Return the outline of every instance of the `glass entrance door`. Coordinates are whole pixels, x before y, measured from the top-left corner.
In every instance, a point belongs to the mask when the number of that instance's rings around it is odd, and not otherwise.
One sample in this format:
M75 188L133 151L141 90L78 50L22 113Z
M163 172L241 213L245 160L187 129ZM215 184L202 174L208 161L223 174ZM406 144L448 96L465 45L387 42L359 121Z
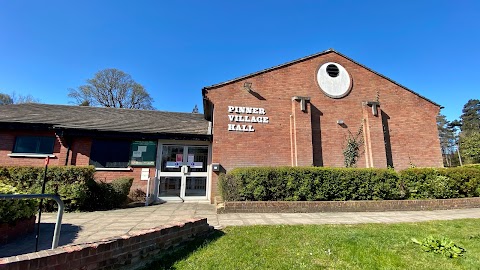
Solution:
M171 145L165 144L161 146L161 160L158 174L159 180L159 191L158 198L165 200L207 200L208 173L207 171L208 159L208 146L199 146Z

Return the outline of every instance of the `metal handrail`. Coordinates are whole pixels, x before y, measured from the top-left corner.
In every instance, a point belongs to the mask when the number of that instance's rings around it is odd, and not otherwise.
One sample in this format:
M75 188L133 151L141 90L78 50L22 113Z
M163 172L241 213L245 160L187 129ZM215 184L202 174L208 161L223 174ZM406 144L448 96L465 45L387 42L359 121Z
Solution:
M52 248L50 249L54 249L59 246L58 245L60 235L61 223L63 215L64 209L64 204L63 202L58 195L46 194L0 194L0 199L5 199L3 200L10 199L52 199L56 201L58 205L59 209L58 207L57 219L54 232L52 243Z

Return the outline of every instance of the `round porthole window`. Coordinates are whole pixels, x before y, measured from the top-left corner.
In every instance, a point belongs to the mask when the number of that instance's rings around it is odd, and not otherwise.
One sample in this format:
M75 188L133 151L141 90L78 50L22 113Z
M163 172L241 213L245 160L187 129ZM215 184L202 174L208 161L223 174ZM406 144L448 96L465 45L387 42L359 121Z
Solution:
M326 95L332 98L341 98L345 96L350 92L352 84L350 76L344 67L337 63L329 62L321 65L317 73L317 81L320 88Z

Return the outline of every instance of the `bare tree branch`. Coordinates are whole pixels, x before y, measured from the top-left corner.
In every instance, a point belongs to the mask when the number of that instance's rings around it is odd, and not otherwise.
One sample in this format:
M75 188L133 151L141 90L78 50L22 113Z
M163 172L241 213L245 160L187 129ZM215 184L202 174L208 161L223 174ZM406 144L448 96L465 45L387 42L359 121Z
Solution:
M69 89L69 97L75 100L74 103L79 104L88 104L92 106L99 106L120 108L141 109L152 110L156 109L152 105L153 100L143 86L134 81L131 76L117 69L105 69L96 73L92 79L88 79L86 85L82 85L75 89Z

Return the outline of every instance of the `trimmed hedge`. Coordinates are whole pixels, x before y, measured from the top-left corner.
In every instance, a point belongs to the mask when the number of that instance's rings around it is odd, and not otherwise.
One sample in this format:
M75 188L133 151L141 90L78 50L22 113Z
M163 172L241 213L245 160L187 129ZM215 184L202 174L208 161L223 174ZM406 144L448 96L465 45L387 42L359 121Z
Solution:
M64 202L67 211L77 211L75 210L88 211L103 210L117 208L121 207L126 202L131 186L133 182L133 178L126 177L117 179L110 183L96 182L94 178L95 170L94 166L50 166L47 172L46 194L58 194ZM44 167L14 166L10 167L0 167L0 183L8 184L25 193L34 194L41 193L41 189L43 181ZM55 202L48 200L44 202L45 210L52 211L56 206Z
M442 199L451 198L478 197L480 194L480 170L475 168L461 167L455 167L453 168L423 168L407 169L400 172L400 178L408 193L408 199Z
M0 200L0 223L5 223L14 224L16 220L27 218L30 218L35 215L37 207L37 200ZM21 194L15 187L6 184L0 183L0 194Z
M65 203L66 210L70 211L81 210L89 203L88 192L88 186L95 182L94 179L95 168L92 166L50 166L47 172L46 194L58 194ZM25 193L36 194L41 193L41 189L44 176L44 167L16 166L0 167L0 183L4 183L15 187L19 190ZM46 200L47 209L51 210L57 203Z
M350 200L397 199L402 198L401 188L398 187L398 176L393 170L383 169L326 168L320 167L257 167L253 168L240 168L232 170L228 175L222 175L219 180L221 193L224 199L263 201L313 201L318 200L327 201Z
M480 169L480 164L466 164L468 165L464 165L463 167L472 168Z
M253 168L238 168L231 171L227 174L221 174L219 178L219 190L224 200L229 201L239 200L260 201L326 201L416 199L439 198L456 198L480 196L480 170L473 168L451 168L447 169L419 168L404 170L399 173L391 169L326 168L322 167L255 167Z

